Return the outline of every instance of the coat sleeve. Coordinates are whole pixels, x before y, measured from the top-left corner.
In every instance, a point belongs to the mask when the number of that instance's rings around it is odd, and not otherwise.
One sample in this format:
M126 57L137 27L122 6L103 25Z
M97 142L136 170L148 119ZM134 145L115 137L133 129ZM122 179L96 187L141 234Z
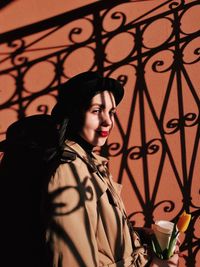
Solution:
M94 213L96 209L96 202L94 199L93 190L89 182L89 178L86 177L80 181L77 171L72 163L68 163L66 164L61 164L51 178L48 188L50 217L49 225L46 234L46 241L48 249L48 258L52 260L50 266L57 267L64 267L68 266L79 267L77 266L85 267L98 266L98 252L95 235L96 222L95 221L95 214L90 214L92 209ZM95 208L91 209L92 204Z

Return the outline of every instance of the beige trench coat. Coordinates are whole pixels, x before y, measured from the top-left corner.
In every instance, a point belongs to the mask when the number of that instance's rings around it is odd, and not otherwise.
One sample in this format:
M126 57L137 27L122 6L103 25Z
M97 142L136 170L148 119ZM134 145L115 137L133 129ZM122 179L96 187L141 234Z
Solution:
M137 235L133 232L133 245L131 238L126 215L122 201L120 197L121 185L114 182L106 167L107 159L93 153L94 158L87 155L86 153L78 144L71 141L66 141L65 152L73 156L67 156L57 169L51 179L48 186L48 191L52 213L51 220L46 235L46 241L49 249L53 267L116 267L145 266L149 258L146 249L141 244Z

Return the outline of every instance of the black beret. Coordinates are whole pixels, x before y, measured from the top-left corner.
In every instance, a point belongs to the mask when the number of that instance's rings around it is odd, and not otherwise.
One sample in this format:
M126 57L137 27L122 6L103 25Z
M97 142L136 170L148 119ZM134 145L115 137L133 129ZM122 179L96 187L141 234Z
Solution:
M124 94L124 89L120 82L112 78L108 77L104 77L100 76L97 72L88 71L79 74L73 77L59 87L59 94L57 104L53 107L51 115L56 119L54 120L58 121L65 117L70 115L70 112L78 107L85 101L91 100L92 97L97 93L107 90L113 93L115 100L117 106L122 99Z

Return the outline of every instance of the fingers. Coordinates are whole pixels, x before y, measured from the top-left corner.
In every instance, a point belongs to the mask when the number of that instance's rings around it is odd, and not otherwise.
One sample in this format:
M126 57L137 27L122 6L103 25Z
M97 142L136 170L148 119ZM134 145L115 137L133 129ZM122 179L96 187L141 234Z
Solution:
M179 254L180 250L179 251L179 246L176 245L175 248L174 252L175 254Z
M181 244L180 239L178 237L176 244L178 246L182 245Z
M150 266L153 267L177 267L179 262L179 256L178 254L174 254L171 258L167 260L163 260L159 259L156 257L154 257Z

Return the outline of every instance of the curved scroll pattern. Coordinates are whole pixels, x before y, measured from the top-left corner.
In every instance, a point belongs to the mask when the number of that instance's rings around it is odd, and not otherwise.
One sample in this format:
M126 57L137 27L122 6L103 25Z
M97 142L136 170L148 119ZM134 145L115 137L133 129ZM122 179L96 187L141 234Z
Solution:
M58 94L58 86L63 83L78 72L89 70L96 70L105 76L111 76L117 79L124 85L126 92L116 119L116 125L113 135L101 152L105 156L112 158L109 166L116 179L124 185L124 201L131 220L136 224L142 224L148 227L157 219L162 218L175 221L184 209L192 214L192 220L189 229L183 238L181 249L186 255L182 260L184 266L192 267L199 265L200 245L199 223L200 209L199 163L200 157L199 143L200 131L200 96L199 85L200 47L200 25L197 18L200 7L198 0L189 1L185 0L166 0L159 4L151 2L151 9L146 10L137 17L131 17L130 10L134 12L137 1L100 1L82 8L30 26L25 29L7 33L1 35L0 72L0 137L4 138L8 123L29 115L37 113L50 113ZM156 28L164 28L162 35L157 34ZM188 23L192 17L196 23Z

